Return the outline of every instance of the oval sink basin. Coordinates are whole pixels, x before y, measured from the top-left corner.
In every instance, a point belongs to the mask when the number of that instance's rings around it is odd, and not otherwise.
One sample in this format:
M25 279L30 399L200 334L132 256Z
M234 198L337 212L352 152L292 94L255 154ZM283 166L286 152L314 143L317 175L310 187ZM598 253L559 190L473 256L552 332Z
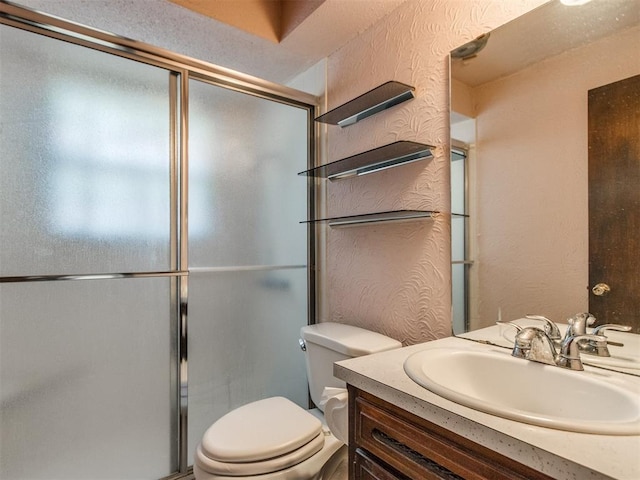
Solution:
M508 352L486 351L444 348L433 348L418 352L407 358L404 364L404 370L411 379L428 390L449 400L473 409L508 419L545 427L576 432L615 435L640 435L640 383L632 377L625 381L630 388L618 386L598 378L592 373L574 371L512 357Z

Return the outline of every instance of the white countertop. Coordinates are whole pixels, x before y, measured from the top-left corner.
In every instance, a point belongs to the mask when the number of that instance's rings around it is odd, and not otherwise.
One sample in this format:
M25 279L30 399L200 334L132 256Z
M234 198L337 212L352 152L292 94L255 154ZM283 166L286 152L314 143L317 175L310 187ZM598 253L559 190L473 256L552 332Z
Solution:
M530 425L487 414L462 406L430 392L413 381L404 373L403 364L409 355L424 349L443 347L454 348L458 347L486 350L492 348L504 355L504 349L451 337L435 341L339 362L334 365L335 376L356 387L404 409L409 412L555 478L559 479L584 480L601 479L640 480L640 436L622 436L575 433ZM595 375L622 377L640 385L640 378L586 366L584 371ZM556 397L558 402L562 402L562 392L548 392ZM593 408L616 408L610 405L597 406Z

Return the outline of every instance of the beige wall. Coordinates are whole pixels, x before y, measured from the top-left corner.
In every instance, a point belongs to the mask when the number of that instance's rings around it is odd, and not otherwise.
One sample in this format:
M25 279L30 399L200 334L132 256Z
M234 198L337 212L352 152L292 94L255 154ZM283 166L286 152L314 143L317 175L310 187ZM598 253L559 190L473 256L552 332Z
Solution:
M332 161L398 140L413 140L437 146L434 159L366 176L327 182L327 213L331 215L354 214L408 208L449 211L448 94L448 51L540 4L542 0L409 0L391 14L329 57L327 69L327 108L333 108L389 80L395 80L415 86L417 98L344 129L336 126L323 127L325 154L323 162ZM326 241L326 264L323 271L322 294L326 301L320 320L354 324L387 334L407 344L448 336L451 330L450 251L450 221L446 215L431 221L328 229Z
M518 73L476 88L474 94L477 117L477 212L477 230L473 281L474 309L471 314L476 326L492 325L500 306L503 320L518 318L528 313L541 314L560 322L578 311L588 311L588 281L587 90L640 73L640 57L637 52L640 29L635 28L579 49L574 49L530 67Z

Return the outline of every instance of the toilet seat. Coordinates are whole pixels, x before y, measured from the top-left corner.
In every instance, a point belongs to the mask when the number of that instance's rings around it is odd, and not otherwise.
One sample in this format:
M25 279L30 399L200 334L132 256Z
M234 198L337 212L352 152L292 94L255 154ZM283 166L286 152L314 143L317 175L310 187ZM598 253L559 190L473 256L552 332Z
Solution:
M214 460L207 456L202 450L202 444L199 445L196 452L199 462L199 467L208 472L214 474L235 477L241 477L261 475L276 472L296 465L308 459L320 451L323 447L325 439L322 431L319 435L306 445L288 454L258 462L234 463L225 463Z
M228 413L213 424L205 433L196 453L201 467L214 474L233 476L246 476L266 474L291 467L313 456L323 448L325 439L320 420L284 397L272 397L242 406Z

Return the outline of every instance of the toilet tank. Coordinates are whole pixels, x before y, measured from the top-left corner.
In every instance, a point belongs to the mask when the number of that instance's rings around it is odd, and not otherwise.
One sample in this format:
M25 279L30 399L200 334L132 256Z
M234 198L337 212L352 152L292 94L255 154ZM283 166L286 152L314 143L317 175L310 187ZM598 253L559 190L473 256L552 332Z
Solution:
M310 394L314 403L319 406L320 398L325 387L345 388L345 383L333 376L333 363L338 361L402 347L400 342L384 335L361 328L343 324L325 322L320 324L309 325L301 328L301 336L306 346L305 357Z

